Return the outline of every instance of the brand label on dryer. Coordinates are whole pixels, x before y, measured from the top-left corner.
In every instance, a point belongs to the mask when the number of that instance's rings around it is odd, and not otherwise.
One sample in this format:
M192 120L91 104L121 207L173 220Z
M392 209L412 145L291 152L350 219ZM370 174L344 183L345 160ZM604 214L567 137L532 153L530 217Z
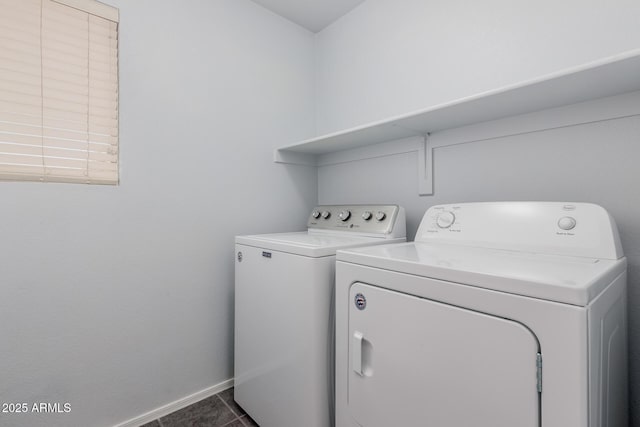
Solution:
M272 253L271 252L263 251L262 254L263 257L270 258L272 257Z
M364 310L366 306L366 300L365 296L361 293L357 293L359 294L356 294L354 299L355 305L359 310Z

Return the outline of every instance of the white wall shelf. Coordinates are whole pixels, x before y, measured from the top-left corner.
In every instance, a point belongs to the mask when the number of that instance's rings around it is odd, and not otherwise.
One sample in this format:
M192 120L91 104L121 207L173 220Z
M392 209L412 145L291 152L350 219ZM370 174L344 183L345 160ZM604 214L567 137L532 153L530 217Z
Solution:
M392 118L313 138L278 148L274 154L274 162L298 164L316 165L318 155L356 148L419 135L425 136L433 132L514 116L640 90L640 49L638 49L524 82L471 96ZM432 194L430 151L425 137L425 149L420 155L421 169L421 179L428 182L420 182L420 194Z

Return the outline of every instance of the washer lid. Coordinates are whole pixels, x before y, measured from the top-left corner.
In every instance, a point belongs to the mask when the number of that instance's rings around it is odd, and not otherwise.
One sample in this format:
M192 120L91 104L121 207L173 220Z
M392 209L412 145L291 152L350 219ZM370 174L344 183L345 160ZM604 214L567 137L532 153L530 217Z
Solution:
M240 244L311 257L322 257L335 255L337 249L362 246L383 244L393 242L404 242L405 238L397 239L389 239L374 237L353 236L342 234L338 235L301 232L296 232L292 233L280 233L244 236L236 236L235 243Z
M347 262L473 286L542 299L581 306L585 306L619 275L626 269L626 258L615 260L529 253L507 250L471 247L439 243L426 243L414 242L344 250L337 252L337 260Z

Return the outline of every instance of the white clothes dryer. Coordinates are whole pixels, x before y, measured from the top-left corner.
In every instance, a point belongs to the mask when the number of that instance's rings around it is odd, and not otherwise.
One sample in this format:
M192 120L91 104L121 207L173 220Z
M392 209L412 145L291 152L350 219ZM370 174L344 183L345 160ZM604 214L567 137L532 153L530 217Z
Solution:
M317 206L308 218L308 231L236 237L235 300L235 381L234 400L262 427L328 427L333 425L333 388L334 324L333 311L335 272L335 254L337 249L406 241L405 210L395 205L351 206Z
M627 427L626 260L623 255L615 222L604 209L594 204L575 203L507 202L441 205L430 208L423 217L415 242L338 251L336 267L336 427L432 426L445 427Z

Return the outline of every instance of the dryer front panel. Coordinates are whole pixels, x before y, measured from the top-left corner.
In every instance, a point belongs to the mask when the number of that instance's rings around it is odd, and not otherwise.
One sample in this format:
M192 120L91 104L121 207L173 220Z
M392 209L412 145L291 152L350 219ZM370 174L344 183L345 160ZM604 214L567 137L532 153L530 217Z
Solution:
M540 410L537 375L538 340L529 330L517 322L357 282L350 288L349 323L348 405L351 418L363 427L418 426L456 427L465 426L494 427L539 427Z

